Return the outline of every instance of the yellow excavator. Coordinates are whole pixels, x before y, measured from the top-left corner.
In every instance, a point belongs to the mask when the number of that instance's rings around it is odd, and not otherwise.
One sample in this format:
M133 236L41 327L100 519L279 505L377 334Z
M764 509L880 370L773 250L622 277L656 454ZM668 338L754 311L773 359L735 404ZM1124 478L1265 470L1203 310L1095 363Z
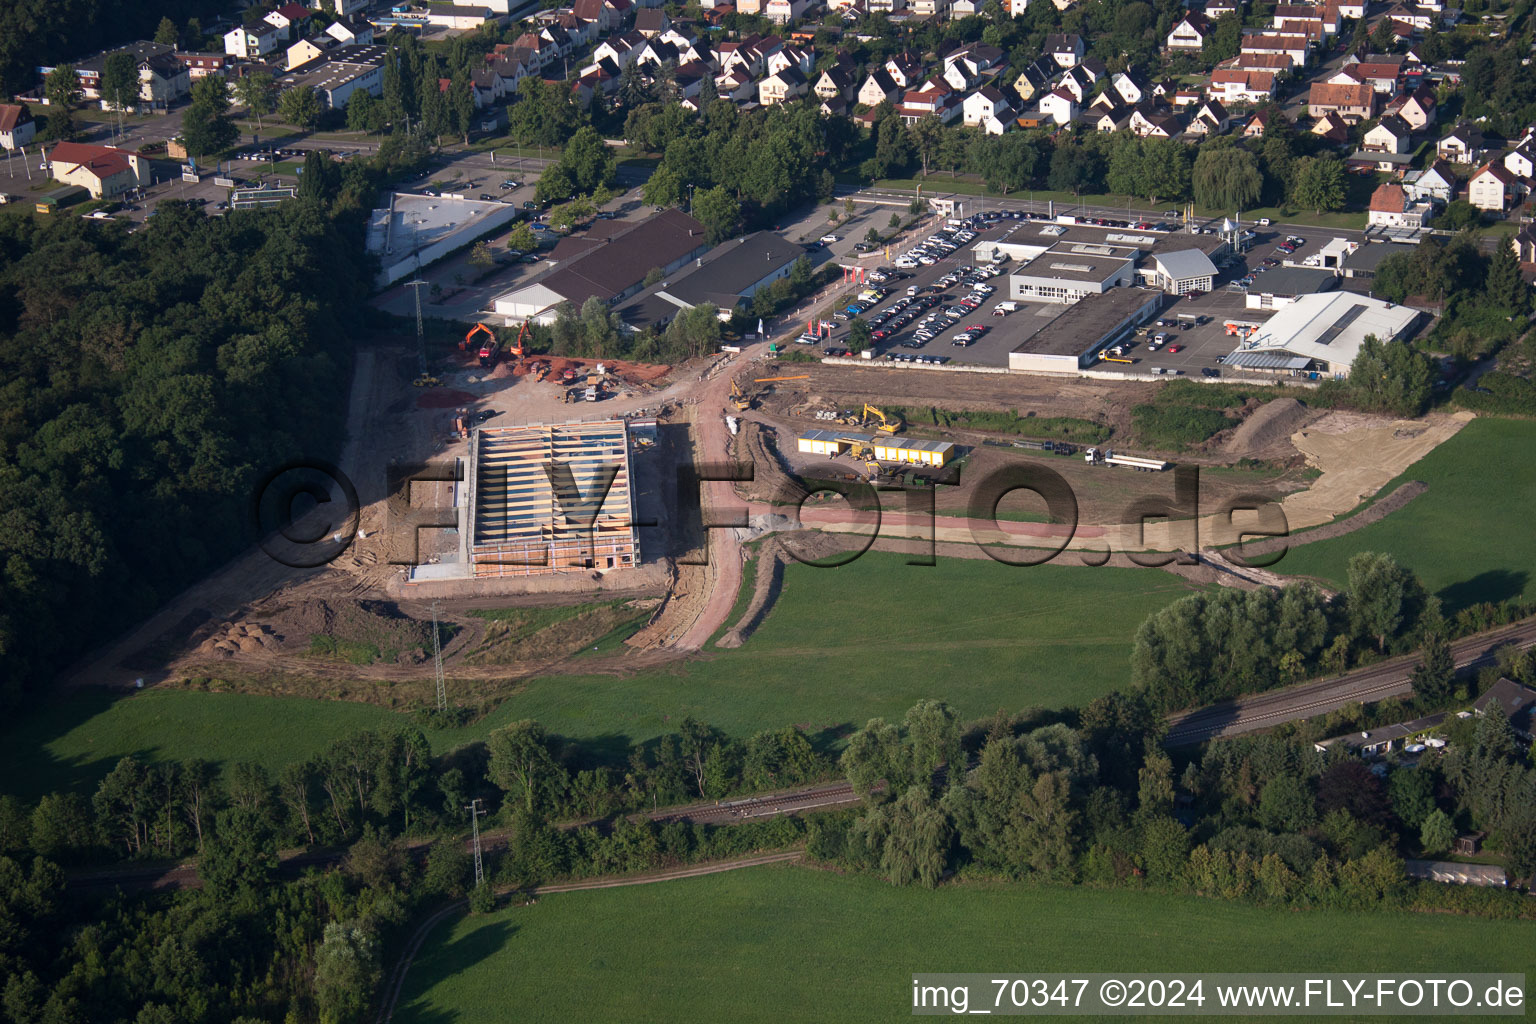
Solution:
M882 410L865 403L862 410L862 425L868 425L873 424L878 433L890 435L896 434L903 428L904 424L900 416L888 417Z
M745 411L751 408L751 399L743 390L735 380L731 381L731 399L738 411Z

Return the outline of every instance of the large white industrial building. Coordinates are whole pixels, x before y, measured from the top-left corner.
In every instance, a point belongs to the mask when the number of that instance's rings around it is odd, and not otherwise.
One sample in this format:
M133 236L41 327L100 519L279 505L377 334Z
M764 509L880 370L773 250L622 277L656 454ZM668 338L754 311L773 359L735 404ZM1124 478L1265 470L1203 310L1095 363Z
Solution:
M1226 359L1227 365L1242 369L1284 373L1318 373L1346 377L1367 336L1374 336L1384 342L1395 342L1412 334L1421 314L1412 308L1348 292L1328 292L1299 297L1279 311Z

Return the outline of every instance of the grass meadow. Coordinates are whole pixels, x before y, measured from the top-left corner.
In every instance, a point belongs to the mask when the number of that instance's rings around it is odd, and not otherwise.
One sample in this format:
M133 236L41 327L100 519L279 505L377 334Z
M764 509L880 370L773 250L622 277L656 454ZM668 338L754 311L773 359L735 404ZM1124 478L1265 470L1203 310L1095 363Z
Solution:
M1275 571L1319 577L1335 585L1344 584L1349 557L1360 551L1386 551L1417 572L1430 592L1438 595L1450 613L1480 602L1513 598L1536 599L1536 530L1531 529L1531 510L1536 507L1536 423L1480 417L1380 490L1387 495L1402 483L1418 479L1429 485L1427 491L1384 519L1343 536L1295 548L1273 567Z
M426 941L409 972L394 1019L399 1024L475 1024L505 1020L508 1006L527 1022L821 1021L888 1022L910 1017L913 972L1401 972L1536 972L1536 925L1441 915L1274 911L1240 903L1147 893L972 883L931 891L793 866L769 866L692 879L618 889L544 896L535 904L443 924Z
M1159 570L1043 566L1018 569L988 560L940 559L936 567L908 566L905 555L871 552L838 569L788 565L780 600L758 632L736 651L711 648L699 660L633 674L561 675L528 680L489 715L468 727L426 733L438 752L478 739L493 729L523 718L539 719L549 730L617 751L676 729L684 715L694 715L738 736L795 723L827 742L874 716L896 718L926 696L946 699L968 719L1035 706L1056 707L1082 703L1127 682L1131 632L1149 613L1192 590L1186 582ZM152 689L129 697L79 693L24 717L0 734L0 766L8 791L29 795L66 786L91 786L122 756L260 761L273 767L312 754L348 731L409 724L407 716L359 703Z

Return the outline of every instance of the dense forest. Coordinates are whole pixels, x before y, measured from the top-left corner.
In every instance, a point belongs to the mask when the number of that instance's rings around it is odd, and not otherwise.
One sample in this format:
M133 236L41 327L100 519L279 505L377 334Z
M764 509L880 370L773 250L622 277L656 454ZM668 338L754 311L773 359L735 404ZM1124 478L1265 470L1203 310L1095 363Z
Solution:
M280 209L210 218L187 204L164 202L147 226L130 234L124 225L74 218L0 219L0 524L0 698L14 703L22 690L41 687L60 667L253 540L247 510L255 480L291 459L329 455L341 428L356 309L369 284L356 213L371 201L370 168L330 166L306 181L305 197ZM393 144L380 162L398 159L402 146Z
M163 17L180 26L193 19L228 11L233 6L225 0L51 0L8 0L0 6L0 96L17 94L29 90L35 82L35 68L71 61L133 39L152 39Z

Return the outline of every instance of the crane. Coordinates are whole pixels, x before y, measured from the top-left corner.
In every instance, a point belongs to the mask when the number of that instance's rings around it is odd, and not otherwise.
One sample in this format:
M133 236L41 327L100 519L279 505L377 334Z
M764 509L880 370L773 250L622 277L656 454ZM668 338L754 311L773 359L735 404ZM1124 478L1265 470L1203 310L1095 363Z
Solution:
M866 403L862 410L862 421L867 423L873 420L878 420L877 431L886 434L894 434L901 430L904 424L899 416L889 417L881 410Z

